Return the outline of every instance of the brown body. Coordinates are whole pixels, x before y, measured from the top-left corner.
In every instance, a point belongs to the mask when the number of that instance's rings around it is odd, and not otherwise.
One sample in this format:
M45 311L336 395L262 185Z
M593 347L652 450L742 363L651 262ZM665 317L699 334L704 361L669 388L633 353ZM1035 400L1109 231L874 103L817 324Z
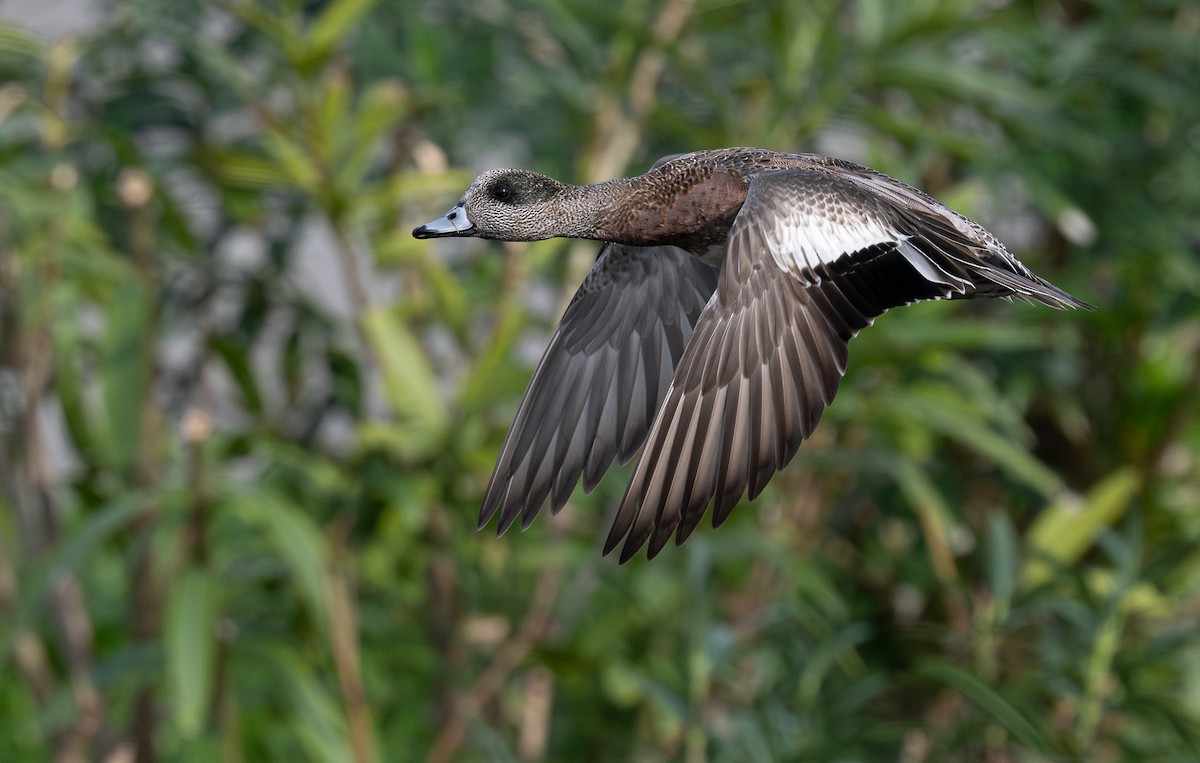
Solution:
M590 187L589 201L598 202L600 212L590 238L642 246L672 244L701 255L709 246L722 244L745 201L752 178L760 173L786 169L849 170L871 173L867 168L818 154L788 153L757 149L730 148L672 156L661 160L644 175L610 181Z

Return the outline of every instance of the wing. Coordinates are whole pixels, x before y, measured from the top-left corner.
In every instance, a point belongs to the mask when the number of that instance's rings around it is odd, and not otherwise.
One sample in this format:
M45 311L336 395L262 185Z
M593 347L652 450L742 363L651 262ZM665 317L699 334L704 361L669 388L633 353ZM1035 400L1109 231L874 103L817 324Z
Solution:
M864 182L825 168L778 170L757 175L751 183L745 203L731 229L718 289L702 314L653 425L606 542L606 554L625 538L620 561L629 560L648 540L651 559L675 532L677 545L688 537L710 504L714 504L713 525L720 526L746 491L754 499L773 474L789 462L833 398L846 366L849 340L886 309L920 300L980 295L1021 296L1057 306L1079 302L1028 272L980 227L956 222L955 214L927 197L889 198Z
M555 513L564 505L581 476L590 493L616 457L625 464L640 447L701 312L716 287L718 271L682 249L666 246L646 248L607 243L565 312L521 402L486 491L479 520L480 528L499 512L498 533L503 533L520 515L522 528L529 526L548 497Z
M1036 275L1009 253L998 239L979 224L950 209L920 190L889 176L859 165L826 157L845 179L872 194L888 207L896 230L910 237L911 242L926 257L909 257L911 263L919 268L926 259L945 273L949 272L968 282L967 291L959 291L951 297L1013 297L1059 309L1071 308L1094 309L1090 305Z

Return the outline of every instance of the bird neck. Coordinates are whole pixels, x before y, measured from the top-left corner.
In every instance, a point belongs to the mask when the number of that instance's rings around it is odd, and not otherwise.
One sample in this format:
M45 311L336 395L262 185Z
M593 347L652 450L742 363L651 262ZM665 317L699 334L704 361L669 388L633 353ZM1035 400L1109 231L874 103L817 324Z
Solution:
M567 237L627 243L638 243L630 238L637 238L628 228L628 216L625 212L630 194L636 190L638 178L620 178L589 185L569 186L557 201L556 208L552 212L562 223L562 230L556 234Z

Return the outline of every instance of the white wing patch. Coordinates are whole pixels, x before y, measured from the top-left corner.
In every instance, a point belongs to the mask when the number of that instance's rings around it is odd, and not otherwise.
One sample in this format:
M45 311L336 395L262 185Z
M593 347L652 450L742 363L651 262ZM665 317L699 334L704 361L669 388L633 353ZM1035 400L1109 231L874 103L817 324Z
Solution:
M885 243L901 244L909 238L884 225L877 217L864 215L862 210L849 209L844 205L826 202L809 203L794 209L786 219L776 220L776 224L762 226L762 240L767 242L772 259L781 270L792 272L811 271L820 264L831 265L846 256ZM809 274L806 280L814 278L816 274Z
M809 282L820 282L819 265L832 265L845 258L881 245L892 245L919 274L930 282L947 286L962 294L969 285L966 281L948 273L934 262L912 242L913 236L897 230L879 208L875 200L849 192L842 186L841 193L809 188L807 195L796 196L785 215L754 223L774 262L782 271L794 273ZM952 214L948 219L958 222Z

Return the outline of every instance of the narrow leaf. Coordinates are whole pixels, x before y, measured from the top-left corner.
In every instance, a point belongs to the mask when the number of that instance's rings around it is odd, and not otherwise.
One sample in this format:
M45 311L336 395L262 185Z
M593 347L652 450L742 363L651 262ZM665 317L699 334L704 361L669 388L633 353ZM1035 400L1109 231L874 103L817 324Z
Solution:
M956 579L957 575L953 552L949 544L950 511L935 484L912 461L904 460L897 463L895 474L902 492L917 514L935 572L941 582L948 583Z
M345 37L350 26L358 22L379 0L337 0L328 4L317 20L312 26L307 41L315 55L322 56L326 54L340 41Z
M140 440L140 414L145 399L150 351L148 337L151 307L146 291L136 277L131 277L120 284L107 307L107 326L101 349L100 372L107 412L108 436L103 440L108 449L103 454L114 468L125 470L132 466Z
M181 734L187 737L196 737L204 729L215 681L215 654L214 625L216 614L215 583L205 570L193 569L184 573L171 592L164 625L167 679L176 723Z
M1093 488L1082 500L1073 495L1065 495L1050 505L1037 519L1026 535L1026 560L1021 573L1022 588L1034 588L1052 579L1056 569L1066 567L1078 561L1103 531L1111 527L1125 511L1140 482L1133 468L1122 468L1112 473Z
M1049 753L1051 749L1046 739L1033 723L1010 703L986 684L973 675L951 664L939 661L929 661L918 670L920 674L957 691L975 703L982 710L1006 728L1026 745L1042 753Z
M331 695L331 691L314 674L311 666L302 661L294 650L280 648L267 651L264 656L277 666L282 684L300 722L295 727L298 740L307 751L310 759L335 763L349 763L351 756L344 718L339 708L339 702Z
M288 569L313 615L323 625L327 619L323 601L321 576L324 562L324 540L317 526L298 506L272 490L244 491L233 498L235 510L245 522L260 529Z
M1011 520L1007 515L995 511L988 517L988 529L987 566L989 587L998 612L1008 613L1016 587L1019 562L1019 541Z
M438 382L431 365L421 346L407 325L393 311L385 309L373 309L364 314L362 321L363 330L381 365L385 391L403 433L401 456L413 459L427 456L439 448L449 427L449 414L438 393Z

